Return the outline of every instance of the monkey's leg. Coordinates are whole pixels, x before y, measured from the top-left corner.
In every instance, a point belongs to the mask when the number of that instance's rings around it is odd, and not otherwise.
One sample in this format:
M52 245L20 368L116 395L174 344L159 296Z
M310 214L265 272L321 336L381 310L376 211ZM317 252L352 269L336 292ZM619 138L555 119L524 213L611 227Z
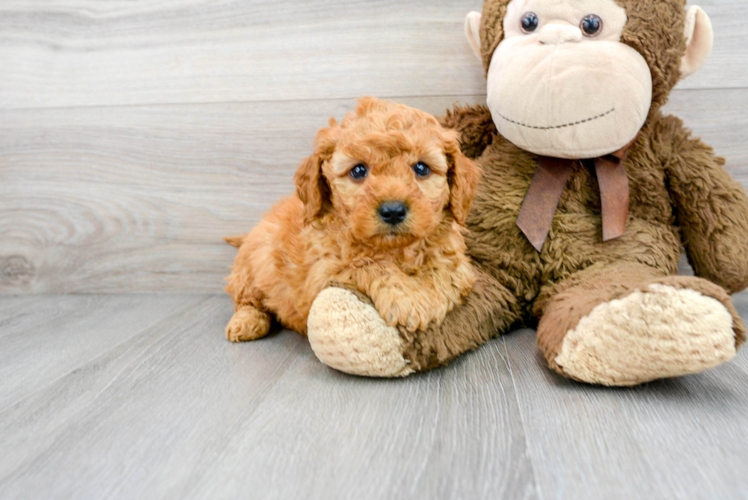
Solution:
M233 316L226 327L226 336L229 341L234 342L238 342L254 340L261 338L267 335L270 329L271 324L271 320L268 314L258 309L252 305L247 304L238 306Z
M538 344L551 368L563 375L583 382L614 386L626 386L703 371L727 361L735 356L737 347L745 340L745 326L724 289L704 279L684 276L664 276L663 272L644 265L620 262L612 264L596 265L573 275L563 282L548 286L542 290L536 306L536 313L542 312L538 328Z
M367 298L354 290L338 287L329 287L319 294L312 306L307 324L310 343L317 357L328 366L351 374L380 377L393 377L404 376L445 364L468 350L477 348L489 339L506 331L520 316L520 308L511 293L495 279L476 268L476 280L471 292L463 302L449 313L438 327L431 325L428 329L409 333L387 325Z

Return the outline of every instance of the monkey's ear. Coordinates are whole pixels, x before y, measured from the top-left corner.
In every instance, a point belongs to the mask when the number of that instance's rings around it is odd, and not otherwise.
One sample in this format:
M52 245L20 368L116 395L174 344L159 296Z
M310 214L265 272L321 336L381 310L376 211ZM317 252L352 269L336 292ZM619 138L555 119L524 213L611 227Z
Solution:
M681 62L681 72L682 78L686 78L700 69L705 63L711 52L713 44L713 30L711 22L707 14L699 6L692 6L686 11L685 31L685 35L687 47Z
M320 157L315 153L303 161L296 173L294 178L297 194L303 204L303 217L304 223L306 226L322 216L330 204L330 191L326 180L322 172L322 162Z
M481 13L473 11L466 16L464 28L467 40L478 59L482 61L480 35Z

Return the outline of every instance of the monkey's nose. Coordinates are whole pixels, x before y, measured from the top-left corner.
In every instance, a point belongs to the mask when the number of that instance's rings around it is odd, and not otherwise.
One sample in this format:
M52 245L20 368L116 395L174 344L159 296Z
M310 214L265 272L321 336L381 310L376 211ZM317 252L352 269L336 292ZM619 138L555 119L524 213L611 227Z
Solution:
M408 210L407 206L402 201L388 201L381 204L378 209L378 216L386 223L394 226L402 222L406 218Z
M542 28L538 34L538 39L541 43L551 45L556 45L568 42L579 42L582 38L582 32L578 27L574 26L558 24L548 24Z

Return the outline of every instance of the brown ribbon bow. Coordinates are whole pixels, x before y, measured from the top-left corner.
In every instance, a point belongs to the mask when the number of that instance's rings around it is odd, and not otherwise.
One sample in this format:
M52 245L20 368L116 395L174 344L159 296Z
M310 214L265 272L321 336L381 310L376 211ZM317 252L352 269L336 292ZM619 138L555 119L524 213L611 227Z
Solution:
M538 166L519 213L517 224L536 250L540 252L548 235L559 201L570 175L575 160L546 157L540 157ZM593 159L600 190L604 242L621 236L625 230L629 205L629 186L626 171L622 164L633 141L619 151Z

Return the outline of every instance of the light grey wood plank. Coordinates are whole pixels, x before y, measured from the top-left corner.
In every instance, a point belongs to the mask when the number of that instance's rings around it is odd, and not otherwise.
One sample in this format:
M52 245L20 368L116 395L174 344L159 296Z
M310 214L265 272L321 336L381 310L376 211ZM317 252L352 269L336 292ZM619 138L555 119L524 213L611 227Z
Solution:
M333 115L339 118L353 107L354 100L322 101L0 111L0 293L118 293L131 291L220 292L235 250L222 242L222 236L248 232L274 201L293 192L292 176L300 160L311 152L312 137ZM676 91L666 110L677 114L720 153L728 157L727 167L735 177L748 186L748 90ZM483 97L446 96L435 98L403 98L397 100L439 115L456 102L483 103Z
M744 431L748 424L748 356L744 349L732 362L705 373L652 383L632 389L614 389L588 386L564 379L549 371L535 345L535 331L523 329L504 338L519 400L529 447L543 498L600 499L626 499L635 498L686 499L745 498L748 487L745 471L748 466L748 440ZM744 318L748 318L748 296L744 293L735 297Z
M39 299L37 296L29 295L23 296L3 296L0 300L0 329L17 320L18 316L22 315L27 310L34 307L34 306ZM4 330L0 330L0 337L1 335Z
M524 450L524 436L520 427L514 394L507 389L508 371L498 345L492 345L447 369L400 381L381 381L353 378L330 371L310 377L310 368L296 365L276 386L274 393L282 394L282 403L271 406L267 404L243 425L236 428L228 450L254 449L247 460L255 466L249 477L241 477L245 467L228 456L206 465L208 473L224 474L233 494L251 490L260 498L456 498L536 498L534 475ZM209 499L222 493L213 483L196 479L177 491L181 495L193 490ZM279 445L277 436L293 436L293 444ZM292 477L307 477L302 481L291 481ZM279 470L282 463L292 472ZM271 481L257 481L261 477L269 477ZM252 429L261 429L259 437Z
M101 3L94 0L43 1L31 3L17 0L0 5L0 64L4 76L0 83L0 108L82 106L351 98L366 94L393 95L464 95L482 91L482 69L464 39L462 25L467 12L481 7L481 0L466 0L434 3L427 0L404 2L363 2L302 0L256 0L245 2L198 0L176 2L122 1Z
M274 343L258 343L253 351L239 353L224 339L221 328L231 315L230 301L225 297L215 296L202 299L188 311L179 311L99 356L91 358L87 364L66 374L54 383L0 412L0 425L5 432L0 437L0 490L7 498L52 497L114 497L109 488L119 488L120 497L137 498L134 494L126 495L128 488L142 487L141 478L154 466L147 457L153 455L155 461L178 460L181 455L168 454L170 446L191 442L191 435L211 435L213 425L222 431L224 420L230 422L255 406L298 353L298 338L289 334ZM203 429L195 413L210 410L214 419ZM92 333L62 329L59 333L87 341ZM234 405L215 407L216 397ZM188 475L201 472L190 470L181 472ZM205 351L206 341L214 348ZM162 302L163 295L153 299Z
M748 291L743 291L732 296L733 301L736 308L741 317L748 321Z
M3 346L0 352L0 409L5 408L50 384L60 377L87 364L90 360L120 344L164 318L189 309L199 300L193 295L156 297L140 295L136 296L39 296L2 298L3 306L0 310L0 340Z
M350 98L362 95L407 96L472 95L486 91L482 69L463 37L463 21L468 11L481 9L481 0L386 2L259 0L240 2L197 0L175 2L70 0L29 2L21 0L6 0L0 7L0 66L4 72L0 84L0 108L84 106ZM742 61L748 60L748 46L742 20L748 18L748 5L743 0L705 0L700 3L712 18L715 28L715 52L703 70L681 84L681 88L748 88L748 71Z
M222 328L232 313L229 298L214 295L155 324L0 413L0 496L7 498L234 498L239 497L270 498L537 498L534 475L527 453L517 402L502 343L495 341L446 368L401 380L381 380L353 377L331 370L316 360L305 338L287 331L254 343L230 344L223 339ZM59 332L85 342L92 333L63 326Z

